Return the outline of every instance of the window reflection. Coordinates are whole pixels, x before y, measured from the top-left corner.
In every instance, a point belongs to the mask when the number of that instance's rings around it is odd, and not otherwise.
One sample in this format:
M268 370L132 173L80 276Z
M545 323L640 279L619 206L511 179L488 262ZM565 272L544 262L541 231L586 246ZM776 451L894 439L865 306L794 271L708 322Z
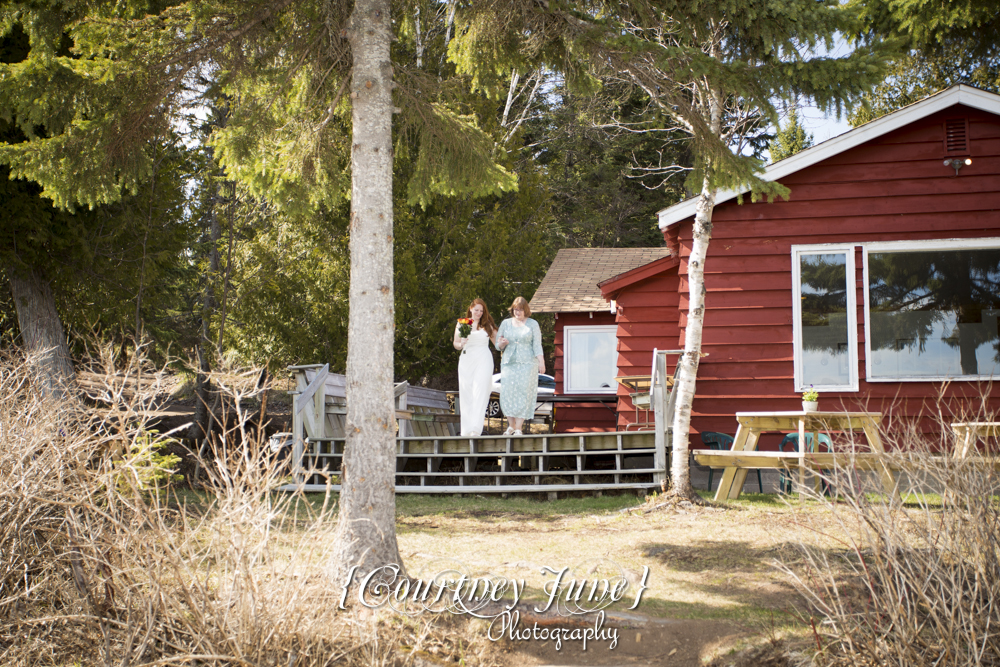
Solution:
M882 252L869 254L870 341L873 377L931 377L1000 376L1000 331L997 324L1000 311L1000 249L977 250L939 250L916 252Z
M800 273L802 380L804 385L827 386L849 385L850 379L847 280L847 253L800 254Z

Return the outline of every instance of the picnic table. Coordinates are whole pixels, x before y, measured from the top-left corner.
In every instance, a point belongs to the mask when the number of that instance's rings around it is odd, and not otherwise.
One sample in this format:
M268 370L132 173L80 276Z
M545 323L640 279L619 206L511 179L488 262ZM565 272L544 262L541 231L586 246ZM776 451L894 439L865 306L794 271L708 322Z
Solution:
M973 443L980 437L1000 437L1000 422L963 422L959 423L952 423L951 426L956 435L958 440L956 444L955 455L957 457L964 458L968 456L970 449L973 449Z
M715 501L732 500L739 497L749 469L772 467L780 468L797 467L799 476L800 500L804 489L806 467L834 467L835 454L806 453L805 433L813 433L813 442L818 443L818 433L864 431L875 459L868 466L879 473L884 488L888 494L897 494L895 479L890 469L878 460L885 451L879 433L880 413L858 412L817 412L795 411L790 412L769 412L737 413L738 429L730 452L713 452L707 455L696 455L700 463L711 465L717 459L724 459L732 464L726 467L715 497ZM765 432L797 432L800 445L797 453L771 452L756 452L760 435ZM750 461L740 461L741 453L755 452ZM790 465L792 458L797 465Z

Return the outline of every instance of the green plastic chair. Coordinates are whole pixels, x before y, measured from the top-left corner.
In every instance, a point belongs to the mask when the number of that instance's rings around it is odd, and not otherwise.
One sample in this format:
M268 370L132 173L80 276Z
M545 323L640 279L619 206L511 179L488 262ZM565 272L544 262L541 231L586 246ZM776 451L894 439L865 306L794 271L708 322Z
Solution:
M779 450L783 452L799 452L798 433L789 433L784 436L779 446ZM782 493L791 493L792 481L790 477L786 474L784 468L779 471L780 476L779 487ZM819 433L818 438L821 447L825 447L827 451L832 451L832 440L827 434ZM807 449L811 452L815 450L813 444L813 433L806 433L805 436ZM824 492L828 495L830 491L828 482L825 479L823 483Z
M701 432L701 440L709 449L719 451L730 451L734 442L734 437L727 434L716 432ZM708 490L711 492L714 473L714 469L709 468ZM757 476L759 489L762 494L762 483L760 469L755 470Z

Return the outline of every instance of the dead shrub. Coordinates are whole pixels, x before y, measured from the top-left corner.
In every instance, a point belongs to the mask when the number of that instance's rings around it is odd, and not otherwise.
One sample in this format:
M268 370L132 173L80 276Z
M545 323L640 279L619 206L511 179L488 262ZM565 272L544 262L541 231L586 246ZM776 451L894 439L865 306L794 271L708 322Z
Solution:
M851 536L840 553L801 545L806 557L804 566L783 566L809 604L813 617L808 620L816 647L815 662L824 665L923 667L1000 665L1000 507L995 443L980 442L980 451L967 458L955 458L949 419L941 418L941 433L931 436L897 423L881 437L892 449L883 460L901 471L899 489L905 502L884 493L876 474L863 474L846 466L826 473L838 496L829 507L846 535ZM988 421L994 415L980 415L978 421Z
M284 474L269 463L265 447L238 429L221 435L201 465L206 485L203 501L191 506L169 486L169 475L150 475L150 467L166 465L149 457L149 445L159 438L145 427L149 396L142 390L122 392L121 381L137 373L156 376L139 358L105 376L108 409L97 411L77 402L49 403L34 393L19 358L0 357L0 512L0 664L14 667L44 665L353 665L414 664L423 656L478 665L491 661L486 641L473 651L459 626L442 625L436 619L399 617L365 609L339 612L333 584L325 575L334 525L330 501L317 511L297 496L276 491Z

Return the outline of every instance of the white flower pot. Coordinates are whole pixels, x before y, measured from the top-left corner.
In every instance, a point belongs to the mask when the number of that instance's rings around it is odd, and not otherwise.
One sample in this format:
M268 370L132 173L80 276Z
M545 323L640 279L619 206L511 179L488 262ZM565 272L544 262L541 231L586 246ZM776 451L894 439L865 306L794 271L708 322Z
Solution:
M814 412L818 411L818 401L807 401L803 400L802 403L803 410L807 412Z

